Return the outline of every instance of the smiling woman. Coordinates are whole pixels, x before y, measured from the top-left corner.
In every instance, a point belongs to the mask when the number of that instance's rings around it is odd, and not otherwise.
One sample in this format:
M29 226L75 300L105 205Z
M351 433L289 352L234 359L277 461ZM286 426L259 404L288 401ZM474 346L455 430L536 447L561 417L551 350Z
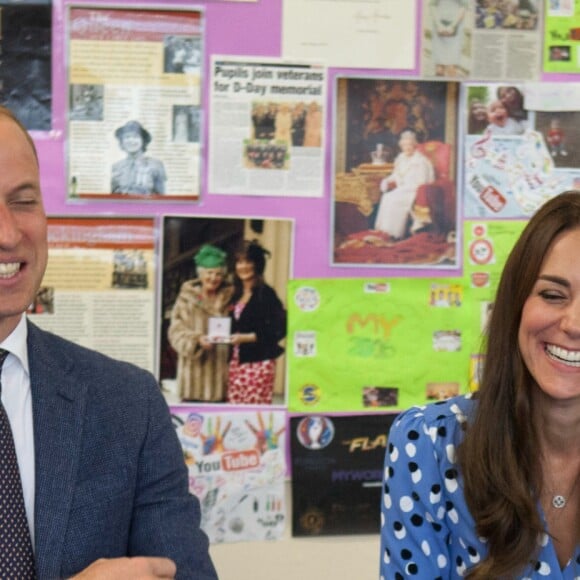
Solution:
M286 336L286 313L282 304L274 289L264 282L264 272L266 265L266 257L271 254L256 241L246 241L236 253L235 264L234 291L231 302L232 331L231 342L233 347L230 362L227 398L228 402L236 404L272 404L275 376L276 359L285 351L278 343Z
M111 194L133 194L142 195L165 194L166 173L163 163L159 160L145 155L148 146L152 139L151 134L137 121L130 121L115 131L115 135L121 148L128 156L124 159L117 162L112 166L111 187Z
M427 577L483 579L503 577L516 578L546 577L567 580L577 577L580 564L580 315L580 191L569 191L553 197L532 217L510 254L502 274L488 328L487 351L479 392L472 396L462 396L422 408L414 408L401 415L391 428L385 466L381 567L383 578Z
M210 319L227 316L227 308L232 292L232 286L226 281L227 267L227 253L216 246L204 244L194 256L198 278L183 283L171 312L171 319L168 331L168 340L178 355L177 382L180 396L183 401L212 402L223 402L226 392L228 367L229 345L213 343L208 335Z
M545 257L536 284L524 305L519 332L519 343L522 357L537 386L546 395L555 399L563 399L580 395L579 367L580 363L580 274L577 250L580 245L580 229L574 229L560 234L554 241Z

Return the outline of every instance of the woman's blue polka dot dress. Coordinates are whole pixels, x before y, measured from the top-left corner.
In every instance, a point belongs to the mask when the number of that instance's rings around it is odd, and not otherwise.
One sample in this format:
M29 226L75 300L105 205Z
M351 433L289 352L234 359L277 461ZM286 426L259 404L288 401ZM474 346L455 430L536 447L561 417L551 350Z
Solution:
M413 578L429 580L463 578L470 567L479 562L486 554L485 540L476 535L474 521L466 505L456 462L456 450L463 437L462 424L466 422L476 402L467 395L423 407L414 407L401 414L391 428L385 460L384 483L381 511L381 550L380 575L382 580ZM537 559L518 579L580 580L580 545L564 570L560 568L552 541L546 533L539 539L540 549Z

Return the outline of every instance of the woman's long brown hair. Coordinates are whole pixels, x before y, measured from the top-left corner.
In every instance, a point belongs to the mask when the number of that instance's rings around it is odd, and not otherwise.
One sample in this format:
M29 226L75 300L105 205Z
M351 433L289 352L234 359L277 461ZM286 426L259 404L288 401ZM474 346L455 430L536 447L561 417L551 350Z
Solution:
M475 521L477 534L487 540L488 556L466 575L471 580L514 577L533 560L538 548L538 537L545 530L537 508L541 479L537 426L532 421L533 413L531 393L533 382L519 351L518 334L523 307L535 284L546 253L559 233L580 227L580 191L567 191L546 202L529 221L509 256L502 274L488 328L485 363L477 397L477 412L467 430L464 441L458 450L458 459L464 479L466 502Z
M243 259L247 260L253 264L255 269L255 279L254 288L260 288L264 283L264 272L266 265L266 259L271 255L269 251L262 247L257 240L245 240L234 254L234 258L235 262ZM232 298L232 303L235 304L243 294L243 286L241 281L236 274L234 277L234 292Z

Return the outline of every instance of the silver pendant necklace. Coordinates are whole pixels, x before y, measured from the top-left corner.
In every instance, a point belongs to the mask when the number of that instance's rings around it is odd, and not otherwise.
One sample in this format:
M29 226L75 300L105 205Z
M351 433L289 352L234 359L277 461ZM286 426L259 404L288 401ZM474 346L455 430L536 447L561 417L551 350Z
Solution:
M554 495L552 498L551 502L553 507L557 509L563 509L566 505L567 501L565 497L562 495Z
M551 502L552 506L556 509L561 509L565 508L567 504L569 499L574 492L577 484L580 477L580 473L574 481L569 491L566 495L554 493L554 491L550 490L552 494Z

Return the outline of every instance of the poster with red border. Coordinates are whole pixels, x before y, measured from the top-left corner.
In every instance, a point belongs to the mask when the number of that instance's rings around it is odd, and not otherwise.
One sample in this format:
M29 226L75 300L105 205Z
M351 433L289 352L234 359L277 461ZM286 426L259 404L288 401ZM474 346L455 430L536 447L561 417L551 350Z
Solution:
M67 63L68 73L67 176L69 201L78 199L103 200L194 201L198 199L200 187L201 95L203 59L203 13L199 10L178 9L69 7L67 14Z
M47 268L37 295L28 310L28 317L40 327L87 347L121 360L127 361L153 372L155 347L155 237L153 218L107 217L51 217L48 222L49 259Z

